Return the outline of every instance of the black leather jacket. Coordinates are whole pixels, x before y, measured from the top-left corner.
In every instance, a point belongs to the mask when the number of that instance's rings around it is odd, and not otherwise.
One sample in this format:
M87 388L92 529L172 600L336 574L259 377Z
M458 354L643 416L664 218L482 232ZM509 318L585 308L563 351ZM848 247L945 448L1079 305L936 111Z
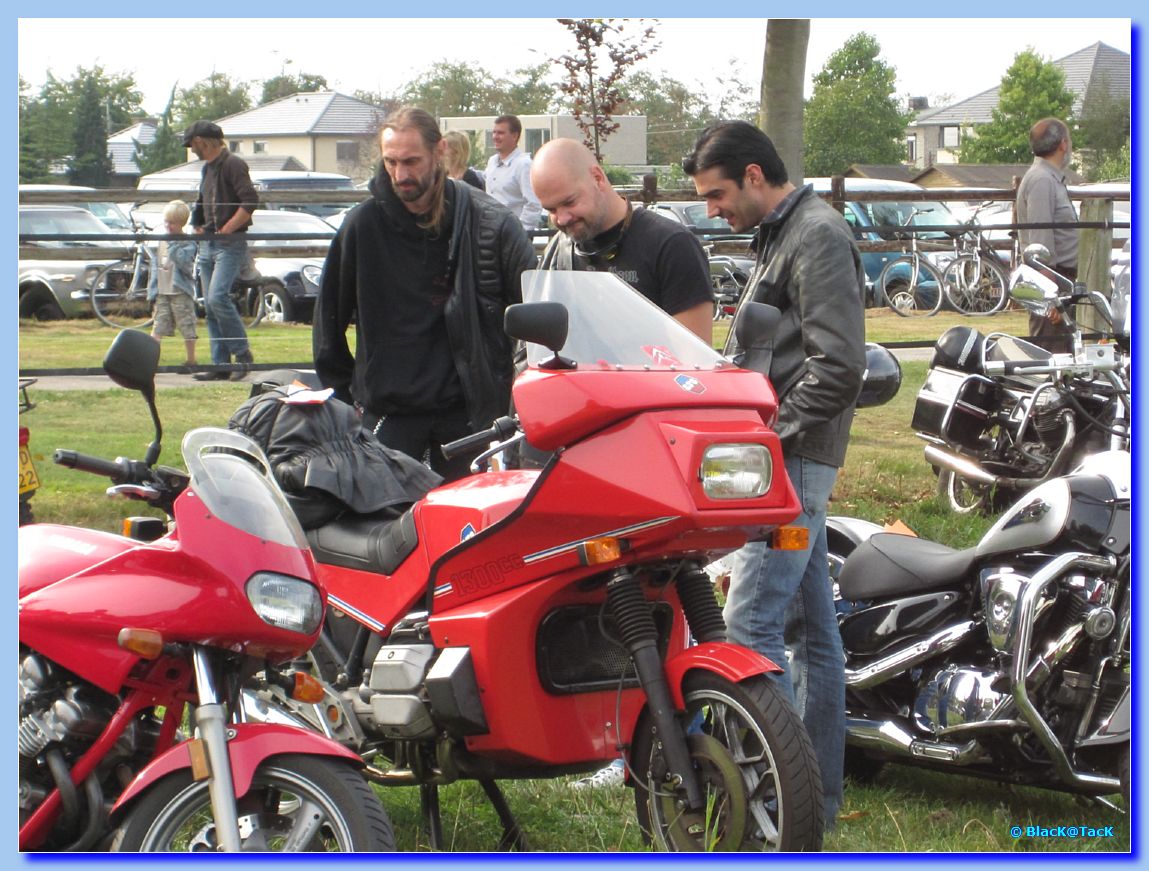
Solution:
M496 201L466 184L448 180L448 206L451 210L449 253L452 291L444 306L444 319L470 422L474 430L484 428L508 409L513 375L511 342L503 330L503 312L508 305L521 301L521 273L536 266L536 255L520 223ZM395 316L388 294L404 293L404 263L386 259L387 235L396 231L377 205L378 191L375 198L359 205L349 214L329 249L314 317L313 342L316 370L323 384L334 388L339 399L355 402L374 415L386 412L387 371L368 373L365 333L371 328L364 322ZM346 331L354 315L360 323L354 358L348 348ZM388 184L380 177L372 185Z
M797 190L760 224L756 237L757 265L749 286L755 289L742 297L776 306L782 311L782 320L775 334L769 376L780 398L776 428L786 456L801 456L840 468L844 461L855 402L863 381L865 365L864 310L864 272L858 250L844 218L806 186ZM733 350L731 338L727 351Z

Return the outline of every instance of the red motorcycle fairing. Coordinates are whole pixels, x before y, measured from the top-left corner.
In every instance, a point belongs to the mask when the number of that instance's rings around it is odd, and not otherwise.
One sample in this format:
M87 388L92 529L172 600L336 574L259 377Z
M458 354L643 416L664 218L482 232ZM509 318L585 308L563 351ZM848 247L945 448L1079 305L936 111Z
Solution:
M487 734L465 737L468 750L485 757L502 760L514 766L571 766L616 758L620 742L628 742L647 698L638 687L621 689L616 682L608 688L562 694L548 691L539 680L536 631L523 628L540 626L545 615L565 606L585 604L598 607L604 596L603 586L581 591L566 574L484 597L449 610L437 608L428 621L435 647L469 647L488 727ZM668 640L669 655L687 646L686 628L673 588L646 588L647 599L666 601L674 613Z
M53 524L34 524L18 528L18 594L19 598L138 546L139 542L107 532Z
M110 555L98 561L89 554L85 567L20 597L20 641L108 692L117 693L140 657L119 647L118 636L123 628L157 630L166 642L188 642L234 650L275 661L294 656L314 643L319 629L309 637L268 624L257 615L246 596L245 582L257 572L276 572L306 579L312 577L310 552L258 538L205 513L189 490L177 499L176 511L180 532L147 544L80 530L67 530L73 542L89 543L98 557L102 547ZM37 561L44 556L37 546ZM229 617L221 623L220 613Z
M236 734L228 743L235 797L240 798L248 791L258 767L270 757L286 754L323 755L341 758L359 767L363 767L363 760L352 751L335 741L316 733L290 726L272 724L249 723L228 725L228 730ZM156 758L140 771L117 800L110 813L114 816L119 813L152 785L175 772L191 767L189 742L185 741L172 747Z
M572 443L620 419L655 408L755 409L763 423L771 428L777 414L777 397L768 379L759 373L731 367L709 371L662 369L650 371L583 370L573 371L549 371L529 369L518 377L513 386L514 401L528 441L538 449L550 451Z
M665 669L675 707L681 710L685 703L681 688L686 675L691 670L698 669L714 673L734 683L738 683L756 675L768 673L780 673L784 670L768 658L750 649L728 642L708 642L689 647L666 658Z

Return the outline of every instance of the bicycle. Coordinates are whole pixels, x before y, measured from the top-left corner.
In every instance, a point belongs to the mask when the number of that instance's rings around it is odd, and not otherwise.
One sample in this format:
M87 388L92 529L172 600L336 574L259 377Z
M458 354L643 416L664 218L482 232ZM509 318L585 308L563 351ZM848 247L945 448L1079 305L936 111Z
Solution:
M995 251L985 240L982 227L977 223L977 214L994 203L990 201L980 205L963 225L966 229L959 231L949 231L954 241L954 257L946 266L942 273L943 288L946 300L952 308L965 315L984 316L993 314L1003 309L1008 301L1009 278Z
M875 283L877 298L902 317L927 317L936 314L942 303L942 277L938 270L919 249L917 233L910 231L910 250L890 261L884 266ZM926 209L913 208L900 226L909 226L916 215L926 213Z
M111 327L145 329L153 323L153 302L152 279L159 266L158 250L154 245L142 241L134 243L132 257L108 265L96 275L91 285L90 296L94 313L102 322ZM249 256L249 262L229 292L246 329L255 328L267 314L264 286L268 281L255 270ZM197 316L203 318L205 314L204 290L200 279L197 262L195 277Z

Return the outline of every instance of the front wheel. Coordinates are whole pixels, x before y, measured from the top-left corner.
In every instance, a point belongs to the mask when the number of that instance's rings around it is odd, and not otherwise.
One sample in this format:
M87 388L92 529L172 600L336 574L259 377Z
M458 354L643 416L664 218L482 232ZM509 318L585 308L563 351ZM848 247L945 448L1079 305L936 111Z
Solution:
M236 803L244 852L378 852L395 850L392 824L372 789L348 764L331 759L291 754L270 758L258 768L249 791ZM216 852L218 840L206 781L194 781L186 769L161 780L142 796L114 838L113 849L122 852Z
M684 792L668 781L666 765L649 714L641 716L632 744L630 763L634 772L637 819L645 840L657 849L673 851L745 850L806 851L821 849L823 830L823 799L816 758L803 724L783 693L766 676L756 676L736 684L709 672L691 672L684 681L685 712L678 716L688 730L687 740L696 775L706 801L697 813L685 809Z
M904 317L923 317L935 315L941 306L943 289L941 276L935 267L922 256L906 256L888 262L880 273L876 283L876 291L880 299L897 314Z
M965 315L982 316L996 313L1005 306L1008 296L1009 278L1001 266L989 258L976 255L961 255L947 265L943 274L943 280L946 299L953 308Z
M141 259L121 261L110 265L98 273L91 286L90 297L94 313L104 324L117 328L147 328L152 322L152 300L149 295L150 276Z

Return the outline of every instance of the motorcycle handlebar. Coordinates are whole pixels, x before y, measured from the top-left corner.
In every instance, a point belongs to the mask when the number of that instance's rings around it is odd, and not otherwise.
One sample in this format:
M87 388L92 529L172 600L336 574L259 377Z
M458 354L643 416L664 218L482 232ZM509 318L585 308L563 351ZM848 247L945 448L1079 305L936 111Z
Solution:
M517 431L517 421L510 417L499 417L490 428L442 445L440 449L444 457L449 460L460 456L472 450L485 447L492 441L499 441L507 439Z
M57 449L54 453L53 462L71 469L107 477L118 483L126 483L131 481L131 461L122 458L112 461L66 449Z

